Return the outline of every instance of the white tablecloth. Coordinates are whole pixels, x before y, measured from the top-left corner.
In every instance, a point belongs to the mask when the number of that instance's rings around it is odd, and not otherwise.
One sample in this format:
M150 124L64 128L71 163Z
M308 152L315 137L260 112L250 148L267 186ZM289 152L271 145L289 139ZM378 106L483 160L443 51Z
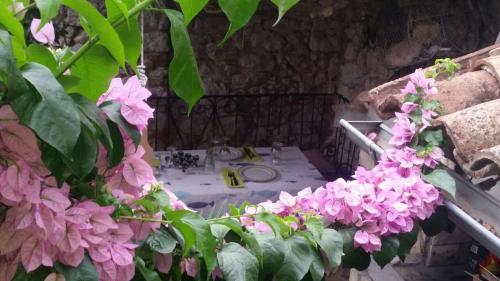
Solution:
M262 157L260 162L247 162L243 159L227 162L216 161L215 172L208 173L204 171L202 164L205 154L205 150L196 150L184 151L191 154L200 156L200 168L194 168L192 174L187 174L176 168L169 168L157 175L157 179L164 182L166 188L172 191L191 208L206 216L214 209L226 212L227 203L240 204L246 200L254 204L269 200L277 200L280 192L285 191L294 194L306 187L316 188L324 185L325 181L319 172L307 159L298 147L283 147L281 155L281 161L276 165L272 164L269 146L262 148L256 148L257 153ZM279 177L273 181L264 183L245 182L245 188L230 188L226 186L220 173L222 167L236 168L253 164L261 164L271 166L279 172ZM154 152L159 157L165 157L166 151Z

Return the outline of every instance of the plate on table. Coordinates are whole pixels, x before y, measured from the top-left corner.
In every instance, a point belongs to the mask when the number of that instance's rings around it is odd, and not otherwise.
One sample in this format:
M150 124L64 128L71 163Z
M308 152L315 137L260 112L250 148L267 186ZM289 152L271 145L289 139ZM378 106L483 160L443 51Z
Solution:
M243 152L240 149L232 147L226 147L227 151L223 152L222 150L223 148L222 147L218 147L216 151L219 151L214 155L216 160L221 161L229 161L236 160L242 157L243 156Z
M239 174L246 180L254 182L269 182L277 178L278 176L278 171L270 167L263 165L252 165L248 166L242 167L239 170Z

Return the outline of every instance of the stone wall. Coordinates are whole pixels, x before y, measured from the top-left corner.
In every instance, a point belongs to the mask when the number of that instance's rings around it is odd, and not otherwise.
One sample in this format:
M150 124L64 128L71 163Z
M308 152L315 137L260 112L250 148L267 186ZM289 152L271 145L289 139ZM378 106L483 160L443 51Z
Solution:
M300 2L276 27L272 26L276 17L276 10L268 4L262 4L257 14L248 25L223 46L217 46L224 35L228 24L223 14L214 10L204 13L190 25L191 38L198 58L200 71L208 94L275 93L338 93L352 99L357 93L408 72L412 68L424 65L436 57L454 57L495 41L499 24L497 19L492 16L488 29L483 28L485 19L479 15L480 11L490 11L490 1L483 1L480 7L471 6L469 0L428 1L414 0L308 0ZM164 17L148 15L146 19L145 50L151 90L159 96L169 91L166 83L168 72L166 66L170 56L167 30L168 24Z
M224 15L214 7L207 8L189 26L193 47L198 59L199 67L208 95L265 94L318 94L339 94L351 100L359 93L410 72L416 68L430 64L436 57L455 57L472 51L494 42L500 29L500 4L494 0L303 0L285 16L279 24L273 27L278 11L267 1L262 1L259 10L248 26L241 30L223 46L218 46L227 29L228 23ZM145 62L149 79L148 86L155 96L165 96L170 92L168 85L168 64L172 56L169 40L167 19L162 13L148 13L144 19L145 27L144 40ZM60 16L58 30L62 34L59 40L78 48L85 36L74 13L68 12ZM165 136L165 123L189 124L184 114L172 121L163 108L158 108L158 132L152 132L155 127L150 127L151 136ZM183 127L179 131L192 132L191 128ZM267 109L261 107L261 114L266 114ZM96 1L100 6L104 1ZM195 132L200 131L195 125Z

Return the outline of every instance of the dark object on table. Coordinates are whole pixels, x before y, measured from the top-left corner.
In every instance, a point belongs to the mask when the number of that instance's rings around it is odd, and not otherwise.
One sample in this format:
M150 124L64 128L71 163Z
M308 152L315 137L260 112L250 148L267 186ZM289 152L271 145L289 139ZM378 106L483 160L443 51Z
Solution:
M470 248L469 257L467 264L467 266L466 271L472 274L476 274L479 273L479 265L484 259L487 255L488 254L488 250L476 242L473 242Z
M184 173L188 168L193 167L198 167L199 156L197 155L193 155L189 153L182 152L178 152L178 153L173 154L173 158L172 162L175 168L181 169Z
M231 181L231 185L235 186L239 186L240 185L238 179L236 177L234 172L233 171L229 171L228 173L228 177L229 177Z
M213 207L216 204L214 203L216 202L212 201L208 203L206 202L195 202L189 203L186 205L190 208L194 209L198 209L203 208L209 206Z

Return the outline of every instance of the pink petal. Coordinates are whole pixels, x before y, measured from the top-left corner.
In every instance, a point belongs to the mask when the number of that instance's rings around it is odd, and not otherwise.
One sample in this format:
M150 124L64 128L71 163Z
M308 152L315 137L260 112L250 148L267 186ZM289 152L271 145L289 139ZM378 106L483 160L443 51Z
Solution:
M159 272L165 273L168 274L172 265L172 254L170 253L166 254L156 254L155 262L156 268L157 268Z
M57 212L63 213L71 204L71 203L67 197L63 194L62 193L60 189L56 188L47 188L42 191L42 196L41 196L43 204L54 211Z
M124 266L128 265L133 263L133 257L131 253L128 249L124 247L119 244L115 244L112 246L111 255L113 260L117 265Z
M127 81L124 86L124 90L126 91L127 97L138 101L147 99L147 98L151 96L151 92L147 89L143 87L142 86L137 76L131 76Z
M142 186L145 184L150 183L155 181L152 168L148 163L141 159L134 159L133 161L125 162L123 170L123 176L128 183L134 186Z
M147 125L149 119L153 118L153 114L154 110L150 107L146 103L142 101L132 100L128 99L121 107L121 112L123 116L129 123L137 126L142 125Z
M84 257L84 249L82 248L78 248L75 252L69 253L64 252L59 255L58 258L59 261L69 266L76 267L83 261Z
M105 262L111 259L111 254L109 249L108 246L101 246L97 245L99 246L88 248L89 254L93 261L98 262Z
M23 159L27 161L34 162L41 160L41 153L39 149L37 144L37 140L33 132L28 128L24 126L17 124L9 124L2 129L0 133L1 138L5 145L9 150L17 155L22 156L22 160Z
M55 33L53 24L50 22L46 24L37 32L37 30L42 20L34 18L32 21L30 28L32 34L35 39L39 42L43 44L53 44L55 39Z
M21 257L22 263L26 271L30 272L34 270L39 267L42 263L43 253L44 255L43 243L35 237L33 237L23 242L21 250Z
M66 228L66 230L63 237L59 243L58 246L62 251L68 252L72 252L76 250L80 246L81 242L81 236L80 231L77 226L78 225L73 224L69 224Z

